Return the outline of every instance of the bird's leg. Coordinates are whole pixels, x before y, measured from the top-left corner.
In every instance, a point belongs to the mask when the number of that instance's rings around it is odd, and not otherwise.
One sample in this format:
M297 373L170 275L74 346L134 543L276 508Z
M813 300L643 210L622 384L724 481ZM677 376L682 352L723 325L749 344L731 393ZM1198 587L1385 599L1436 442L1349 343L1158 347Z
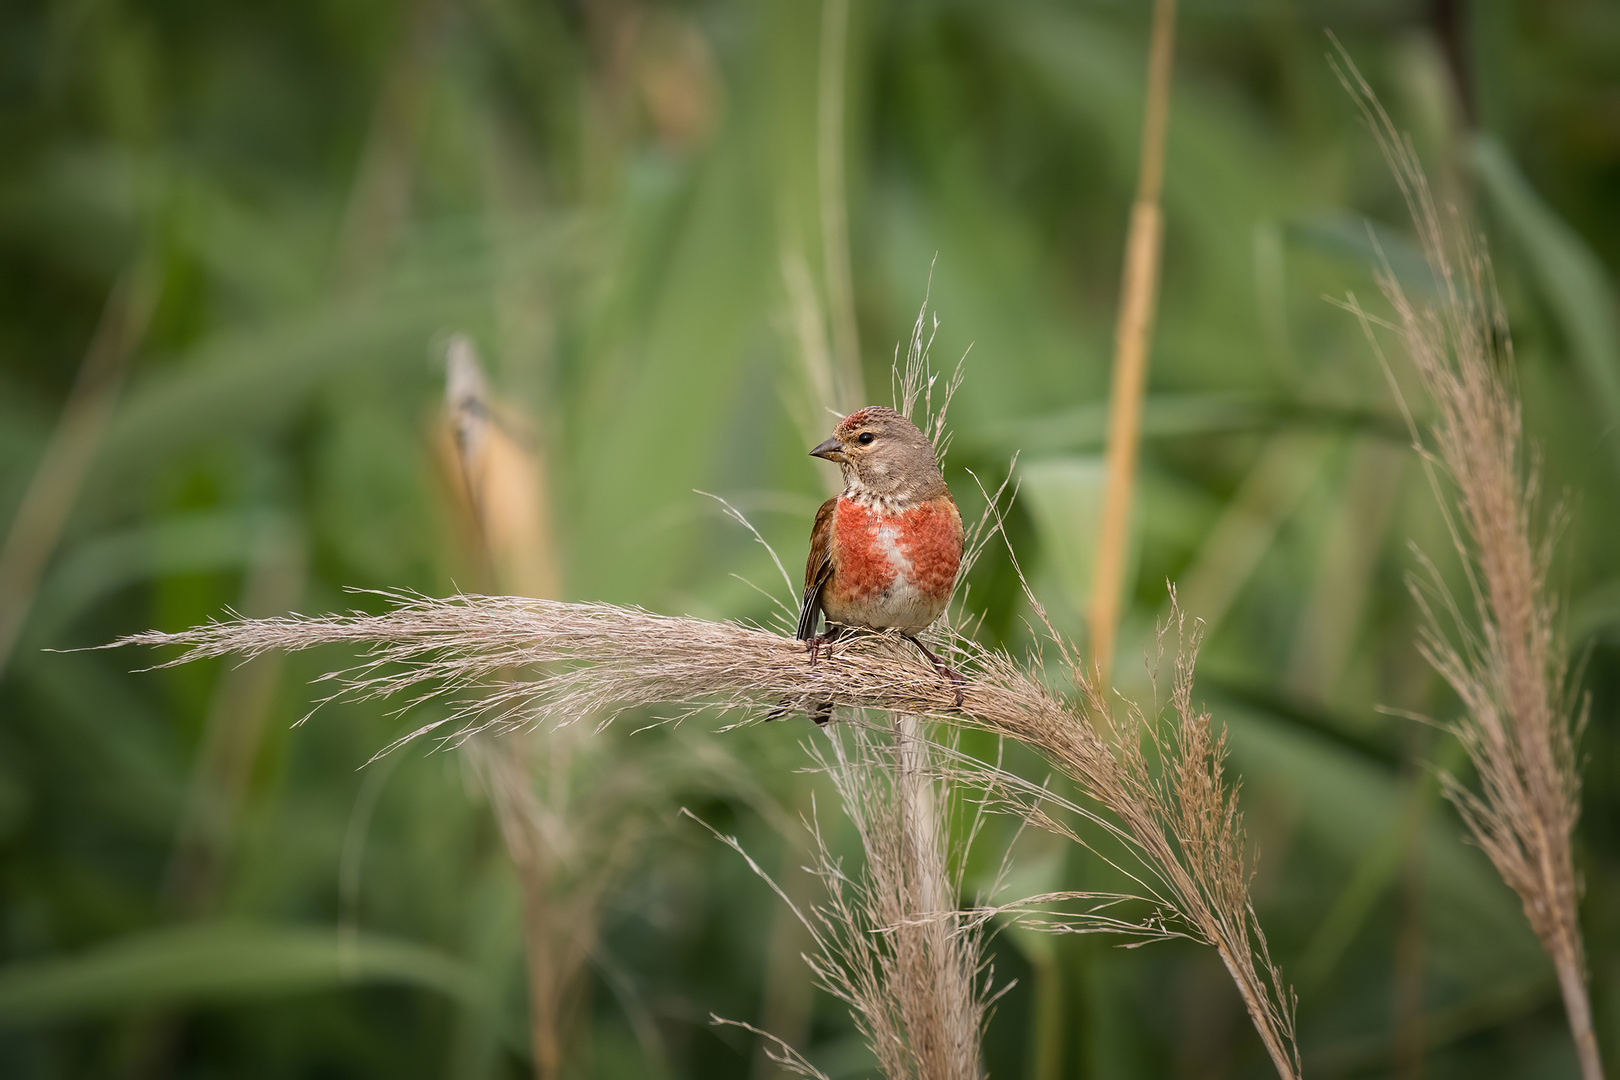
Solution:
M952 684L955 692L955 708L961 708L964 703L964 690L965 680L960 674L948 666L915 636L910 634L901 634L916 647L931 664L938 675Z
M809 638L806 643L809 651L809 661L811 666L815 666L819 658L821 648L831 644L838 639L844 629L844 625L828 622L825 634Z

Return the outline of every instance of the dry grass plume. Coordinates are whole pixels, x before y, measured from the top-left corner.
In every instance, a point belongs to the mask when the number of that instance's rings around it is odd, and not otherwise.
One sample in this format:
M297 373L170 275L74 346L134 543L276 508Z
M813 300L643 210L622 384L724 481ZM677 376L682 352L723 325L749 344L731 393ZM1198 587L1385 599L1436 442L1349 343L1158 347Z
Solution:
M1411 589L1425 616L1419 649L1461 698L1462 714L1448 726L1466 750L1480 781L1477 791L1447 774L1444 788L1476 842L1520 898L1528 920L1554 964L1585 1080L1600 1080L1602 1069L1591 1017L1571 836L1579 815L1580 789L1575 746L1585 709L1572 706L1566 661L1547 575L1555 529L1538 519L1538 474L1523 433L1520 402L1512 381L1512 343L1482 243L1456 208L1439 209L1410 141L1402 137L1342 48L1336 69L1378 141L1410 210L1436 288L1434 301L1412 297L1386 266L1377 279L1396 316L1392 323L1369 315L1349 299L1377 349L1374 325L1393 330L1433 406L1426 438L1407 417L1466 574L1468 598L1461 603L1447 590L1435 565L1424 559L1424 576Z
M1172 697L1178 721L1167 737L1135 715L1157 750L1150 756L1130 737L1119 752L1097 732L1109 728L1107 701L1095 687L1083 686L1077 703L1058 696L1037 673L1005 654L959 639L953 663L965 671L962 708L954 708L954 693L899 635L863 633L836 643L812 668L801 642L754 626L654 614L637 608L509 597L459 596L442 599L391 594L392 609L383 613L218 622L173 634L146 631L117 643L182 646L186 653L168 662L337 644L366 650L360 664L324 675L337 697L397 699L415 707L435 702L442 714L401 737L399 743L434 733L452 746L476 735L608 720L629 709L665 707L671 720L702 709L756 716L783 707L808 712L824 702L976 726L1028 744L1079 785L1101 811L1073 808L1129 844L1144 866L1145 896L1184 934L1217 949L1280 1075L1298 1076L1290 998L1267 955L1250 906L1240 816L1222 773L1223 744L1206 713L1191 703L1191 657L1181 660ZM1061 829L1034 794L1026 802L1039 825ZM1014 792L1039 792L1033 786L1009 777Z

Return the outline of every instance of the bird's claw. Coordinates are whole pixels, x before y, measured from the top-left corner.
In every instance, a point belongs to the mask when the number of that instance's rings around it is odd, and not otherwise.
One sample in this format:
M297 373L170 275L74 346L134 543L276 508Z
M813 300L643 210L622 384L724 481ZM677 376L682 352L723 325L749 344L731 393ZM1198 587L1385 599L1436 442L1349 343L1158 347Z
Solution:
M807 639L806 643L808 648L810 666L814 667L817 663L820 655L820 651L823 647L828 646L834 641L833 635L821 635Z
M954 691L954 708L963 708L965 680L962 675L951 668L914 636L906 634L905 638L913 643L930 663L938 676L952 684Z

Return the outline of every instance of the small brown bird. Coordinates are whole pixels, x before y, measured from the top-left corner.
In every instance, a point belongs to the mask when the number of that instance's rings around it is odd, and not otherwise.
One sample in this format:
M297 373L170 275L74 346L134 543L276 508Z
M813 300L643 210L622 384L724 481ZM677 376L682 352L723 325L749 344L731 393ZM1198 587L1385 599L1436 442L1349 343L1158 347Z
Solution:
M835 639L846 626L898 630L926 656L940 674L960 686L961 679L914 636L942 614L952 594L963 551L963 528L960 514L943 479L933 445L915 425L890 407L870 406L848 415L836 428L832 436L809 453L841 465L846 488L819 508L812 531L797 636L809 643L813 664L821 647ZM825 634L816 635L818 619L824 612L828 625ZM818 723L826 721L826 709L814 715Z

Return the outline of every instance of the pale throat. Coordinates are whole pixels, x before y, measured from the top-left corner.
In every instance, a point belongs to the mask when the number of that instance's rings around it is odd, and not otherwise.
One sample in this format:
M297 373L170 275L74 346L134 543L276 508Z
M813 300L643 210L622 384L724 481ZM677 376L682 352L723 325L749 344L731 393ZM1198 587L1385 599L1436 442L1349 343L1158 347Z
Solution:
M886 483L881 489L866 482L855 468L846 466L844 470L845 488L841 497L866 509L885 515L892 515L911 508L922 500L922 492L917 485L903 481Z

